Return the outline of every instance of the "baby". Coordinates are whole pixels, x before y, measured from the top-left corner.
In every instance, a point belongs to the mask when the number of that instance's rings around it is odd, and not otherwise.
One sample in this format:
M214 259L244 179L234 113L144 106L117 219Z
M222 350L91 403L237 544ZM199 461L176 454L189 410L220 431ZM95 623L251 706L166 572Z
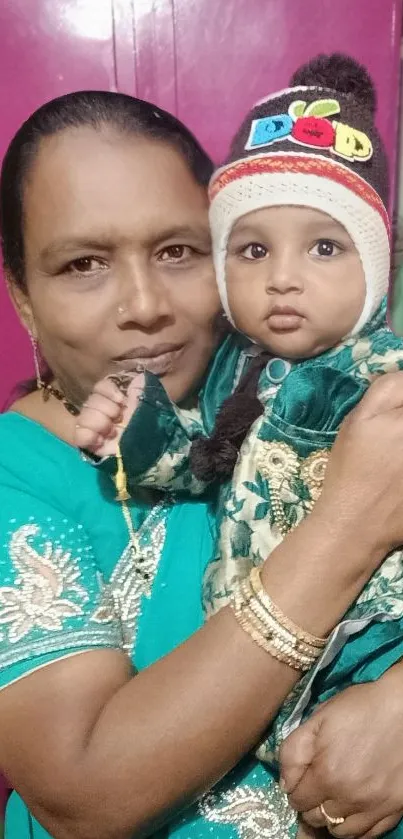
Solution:
M217 282L224 312L236 331L226 337L217 352L201 392L198 412L186 412L171 403L158 379L147 372L135 376L128 389L126 380L101 382L79 417L76 444L102 456L118 451L117 476L119 496L123 502L135 485L149 486L175 493L201 494L211 482L220 486L219 493L211 493L218 529L216 554L210 561L204 587L204 603L207 616L226 604L254 565L260 565L284 536L304 519L320 495L330 449L341 423L377 375L403 367L403 345L386 324L386 301L390 264L390 233L388 215L388 175L385 151L375 125L376 96L369 74L352 59L336 55L317 58L294 74L290 87L261 101L249 113L234 138L227 161L215 174L210 185L210 217ZM403 580L400 551L388 557L330 638L324 653L282 708L258 756L270 763L280 743L316 705L350 684L375 678L403 655ZM111 401L102 436L93 429L91 408L100 392ZM122 428L114 424L123 407ZM111 472L111 458L99 464Z

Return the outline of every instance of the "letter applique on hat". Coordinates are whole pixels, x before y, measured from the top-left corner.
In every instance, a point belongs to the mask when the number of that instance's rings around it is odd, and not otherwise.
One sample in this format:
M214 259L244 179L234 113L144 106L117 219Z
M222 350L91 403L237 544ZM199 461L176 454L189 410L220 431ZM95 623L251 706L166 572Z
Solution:
M337 99L319 99L308 105L305 101L299 100L292 102L287 113L278 114L259 118L252 121L251 129L245 149L252 150L267 147L273 143L286 140L310 148L325 149L352 162L356 160L362 162L369 160L372 156L373 150L371 141L366 134L343 123L329 118L340 113L340 105Z

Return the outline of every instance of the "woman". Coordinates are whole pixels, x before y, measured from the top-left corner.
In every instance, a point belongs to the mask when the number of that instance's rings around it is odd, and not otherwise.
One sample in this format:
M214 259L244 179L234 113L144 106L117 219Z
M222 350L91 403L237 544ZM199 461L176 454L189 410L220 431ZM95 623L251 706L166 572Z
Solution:
M22 320L51 369L51 385L44 385L38 364L38 390L18 401L0 423L0 520L5 537L0 559L0 767L15 790L7 812L6 835L12 839L43 836L108 839L155 834L163 823L170 836L281 836L281 802L266 804L264 768L248 754L298 679L297 672L257 647L225 608L203 628L199 599L203 572L212 544L207 502L166 504L140 495L130 506L130 519L126 522L108 484L99 485L96 470L73 450L75 406L82 404L95 381L107 373L134 369L140 359L163 379L171 398L189 404L217 341L218 304L210 257L205 188L211 165L195 141L174 118L149 105L118 94L94 93L69 95L44 107L29 120L13 140L3 165L0 199L4 261L11 295ZM403 376L398 372L375 384L344 428L332 454L322 496L311 516L274 551L262 574L263 585L284 612L308 632L323 636L331 630L387 552L403 541L401 522ZM193 801L231 771L220 785L227 805L220 808L219 792L192 807Z

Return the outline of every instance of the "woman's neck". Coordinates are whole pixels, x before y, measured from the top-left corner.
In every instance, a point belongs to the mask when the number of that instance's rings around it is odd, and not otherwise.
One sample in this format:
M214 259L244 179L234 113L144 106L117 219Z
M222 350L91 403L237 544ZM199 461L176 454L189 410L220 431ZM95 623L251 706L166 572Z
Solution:
M74 447L74 434L76 418L70 414L62 403L58 401L55 397L51 396L45 401L44 396L42 391L36 391L19 399L10 406L9 411L18 413L42 425L49 431L69 444Z

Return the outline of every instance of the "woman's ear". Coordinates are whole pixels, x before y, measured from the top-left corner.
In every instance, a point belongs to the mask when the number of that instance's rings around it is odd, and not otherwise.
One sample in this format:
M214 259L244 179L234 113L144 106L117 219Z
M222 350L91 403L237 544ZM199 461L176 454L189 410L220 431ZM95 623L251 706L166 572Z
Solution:
M6 272L5 277L6 284L11 301L21 323L30 334L32 337L37 338L35 322L29 297L26 291L19 286L11 276L11 275Z

